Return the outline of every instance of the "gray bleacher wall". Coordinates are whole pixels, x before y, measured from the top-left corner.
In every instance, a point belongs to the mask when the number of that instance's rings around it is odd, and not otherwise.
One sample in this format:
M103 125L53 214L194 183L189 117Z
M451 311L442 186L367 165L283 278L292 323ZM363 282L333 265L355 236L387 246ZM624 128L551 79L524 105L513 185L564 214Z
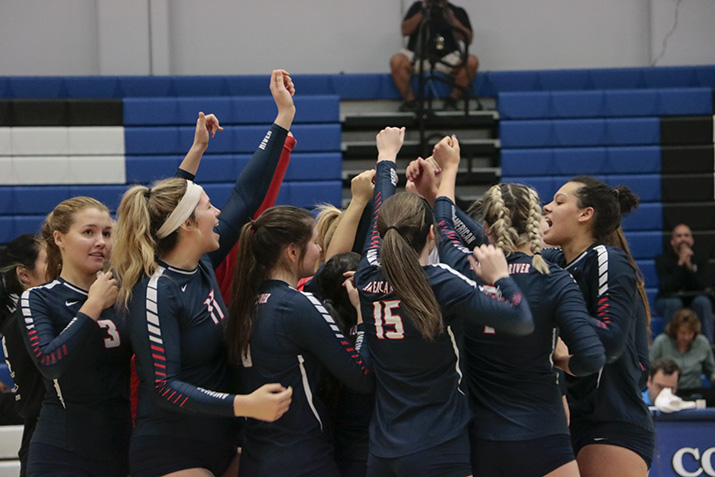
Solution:
M0 75L128 75L264 74L279 65L294 73L387 73L389 55L401 45L399 23L411 0L362 0L358 1L310 0L295 1L265 0L258 2L223 0L0 0ZM462 0L455 3L467 9L475 30L473 49L480 57L482 70L510 70L649 66L659 54L664 40L674 23L676 4L680 3L676 28L658 65L715 64L715 0Z

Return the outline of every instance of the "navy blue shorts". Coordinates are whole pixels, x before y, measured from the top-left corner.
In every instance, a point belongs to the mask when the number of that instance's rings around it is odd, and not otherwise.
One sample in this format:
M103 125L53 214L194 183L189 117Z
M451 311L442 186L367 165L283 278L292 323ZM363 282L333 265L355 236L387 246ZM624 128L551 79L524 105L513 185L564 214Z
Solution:
M395 458L378 457L370 453L368 458L367 469L367 476L374 477L406 476L415 477L464 477L472 475L470 460L469 438L466 431L456 438L428 449L404 456Z
M132 477L155 477L185 469L196 468L208 469L215 475L222 475L237 455L237 448L234 444L201 440L163 436L138 436L131 439L129 460Z
M61 448L37 442L32 442L29 449L27 475L29 477L126 477L129 473L128 464L126 460L119 462L115 460L99 459L90 459Z
M541 477L566 464L575 460L569 434L557 434L528 440L510 441L497 441L481 439L473 437L471 441L473 475L494 476L500 476Z
M655 437L654 432L644 429L634 424L615 421L611 422L571 421L571 438L574 451L576 456L583 447L593 444L604 444L618 446L631 450L640 456L646 463L650 470L655 449Z

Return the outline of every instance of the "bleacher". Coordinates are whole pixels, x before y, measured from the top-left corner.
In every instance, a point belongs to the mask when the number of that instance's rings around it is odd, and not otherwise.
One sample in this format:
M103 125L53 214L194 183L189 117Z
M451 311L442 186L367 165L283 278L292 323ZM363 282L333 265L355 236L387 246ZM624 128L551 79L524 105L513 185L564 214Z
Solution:
M715 258L715 206L713 202L713 89L715 85L715 66L628 68L479 72L474 84L480 96L497 98L502 180L528 182L547 200L569 178L582 173L596 176L611 184L626 184L641 196L642 207L623 222L631 247L645 275L650 298L657 288L653 259L663 250L664 236L678 221L687 221L694 230L697 246ZM276 113L268 89L268 76L177 76L155 77L120 76L112 77L0 77L0 245L21 233L37 231L45 215L60 201L75 195L91 195L115 210L124 190L133 183L147 183L172 174L191 144L197 111L215 112L226 129L212 139L197 178L218 206L228 198L234 179L252 153ZM292 129L298 141L277 203L310 207L320 202L341 204L342 146L340 101L399 99L389 74L367 74L295 75L297 115Z
M633 254L645 277L648 295L653 308L657 285L654 260L667 245L670 230L680 222L688 222L695 232L697 249L713 253L711 232L715 211L712 192L713 162L713 135L712 131L714 67L587 70L527 73L502 79L500 85L509 89L497 94L500 128L502 180L525 183L535 188L545 202L549 201L558 188L572 177L583 174L592 175L611 185L625 184L641 197L641 207L625 219L623 226ZM652 324L654 336L663 330L662 320L655 316ZM689 214L684 209L698 211Z

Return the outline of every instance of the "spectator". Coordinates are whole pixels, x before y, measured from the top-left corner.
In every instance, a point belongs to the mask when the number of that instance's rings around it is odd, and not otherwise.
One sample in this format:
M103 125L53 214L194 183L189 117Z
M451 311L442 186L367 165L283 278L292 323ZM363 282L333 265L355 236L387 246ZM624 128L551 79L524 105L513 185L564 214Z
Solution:
M660 392L666 388L671 388L672 393L676 395L678 388L678 380L681 373L681 369L676 362L668 358L661 358L653 361L649 370L649 375L647 383L647 388L643 392L643 399L648 406L653 406Z
M650 357L652 361L658 358L669 358L674 360L681 369L679 380L680 391L698 389L702 387L701 375L703 374L711 381L715 380L715 362L712 349L707 341L700 333L701 325L695 312L686 308L676 313L672 320L666 327L666 331L655 339L651 348Z
M662 315L666 324L670 322L677 311L686 306L691 307L697 314L702 324L703 334L712 344L713 340L713 325L712 304L706 290L711 284L711 278L708 266L708 257L696 255L693 250L694 240L690 227L685 224L678 224L673 230L670 243L671 248L656 258L656 267L659 283L659 291L656 301L657 312Z
M463 54L459 42L469 45L474 37L469 17L464 9L453 5L446 0L421 0L413 3L403 19L401 27L402 35L409 37L408 45L390 59L390 65L393 79L404 100L399 111L414 111L417 107L415 95L410 83L410 76L415 70L420 71L414 56L424 55L422 71L430 71L432 64L436 70L453 76L455 85L450 95L444 102L443 110L456 110L458 100L474 78L479 64L478 58L473 55L468 55L465 68ZM427 32L426 45L420 42L423 32Z

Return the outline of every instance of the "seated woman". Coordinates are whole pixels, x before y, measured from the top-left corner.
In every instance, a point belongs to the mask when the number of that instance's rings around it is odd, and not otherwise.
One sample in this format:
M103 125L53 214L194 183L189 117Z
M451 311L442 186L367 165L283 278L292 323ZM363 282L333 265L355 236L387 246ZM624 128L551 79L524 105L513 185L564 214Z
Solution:
M688 308L684 308L677 312L662 334L655 339L651 348L650 360L661 358L669 358L676 362L682 371L678 382L679 394L704 387L700 377L703 373L711 382L715 382L715 362L712 349L708 341L701 333L701 323L696 313Z

